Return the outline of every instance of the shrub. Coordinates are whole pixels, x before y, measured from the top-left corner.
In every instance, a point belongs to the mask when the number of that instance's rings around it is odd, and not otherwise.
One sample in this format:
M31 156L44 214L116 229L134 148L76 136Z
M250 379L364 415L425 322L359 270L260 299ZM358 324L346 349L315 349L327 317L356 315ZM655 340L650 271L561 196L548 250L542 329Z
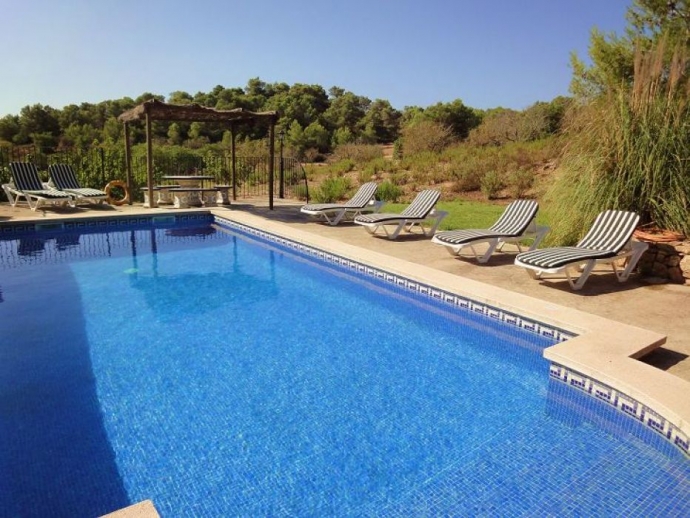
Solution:
M355 168L355 162L351 159L343 159L334 163L329 166L329 171L333 174L338 176L342 176L347 173L351 171Z
M405 172L401 172L391 175L390 180L393 184L397 186L401 186L405 185L408 181L409 175Z
M468 192L480 190L482 174L475 170L458 170L452 172L451 175L455 180L452 190L456 192Z
M481 192L485 195L488 200L495 199L498 193L501 189L503 185L502 179L500 175L495 171L490 171L485 173L481 179L480 184Z
M389 181L383 181L378 187L376 196L380 200L388 202L396 202L403 192L401 188L394 184Z
M447 147L453 141L453 133L451 127L431 120L423 120L405 127L402 131L402 137L405 157L423 152L433 152L438 153Z
M535 175L533 171L526 169L519 169L509 175L509 184L511 195L515 198L520 198L534 185Z
M351 188L351 184L349 179L345 177L333 177L333 176L325 179L317 189L315 189L314 196L315 203L332 203L344 199Z
M307 187L303 184L298 184L300 185L295 185L292 189L293 196L298 199L301 200L306 200L307 198Z
M383 152L379 146L366 144L341 144L336 147L333 152L333 156L335 160L339 161L348 159L360 164L362 164L378 158L382 158Z

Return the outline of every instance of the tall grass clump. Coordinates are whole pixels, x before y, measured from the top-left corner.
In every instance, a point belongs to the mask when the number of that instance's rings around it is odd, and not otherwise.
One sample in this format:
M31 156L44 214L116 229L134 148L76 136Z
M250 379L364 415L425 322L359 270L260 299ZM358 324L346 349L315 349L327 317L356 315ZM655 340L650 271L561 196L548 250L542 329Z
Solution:
M633 210L640 214L642 223L652 222L661 227L690 234L690 102L689 53L684 47L670 49L662 39L652 50L636 49L632 84L611 84L601 97L574 112L568 127L569 143L565 148L560 175L547 194L548 209L552 222L551 242L573 243L588 229L598 213L607 209Z

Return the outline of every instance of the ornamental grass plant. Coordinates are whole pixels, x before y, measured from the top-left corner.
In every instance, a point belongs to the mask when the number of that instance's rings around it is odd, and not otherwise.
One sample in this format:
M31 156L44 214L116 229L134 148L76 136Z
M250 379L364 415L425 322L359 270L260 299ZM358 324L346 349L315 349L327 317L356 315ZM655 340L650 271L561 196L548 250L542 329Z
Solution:
M650 50L636 49L632 83L610 85L600 97L588 104L575 109L567 126L567 142L562 159L559 177L547 193L546 200L552 228L548 242L563 244L576 242L590 226L598 213L607 209L633 210L640 214L642 223L653 223L657 226L690 235L690 102L689 52L684 46L670 49L663 39Z

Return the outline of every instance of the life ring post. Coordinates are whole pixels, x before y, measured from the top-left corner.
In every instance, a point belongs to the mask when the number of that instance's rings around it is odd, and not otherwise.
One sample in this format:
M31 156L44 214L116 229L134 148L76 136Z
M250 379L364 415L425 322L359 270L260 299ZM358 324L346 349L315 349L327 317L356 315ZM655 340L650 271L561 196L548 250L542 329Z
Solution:
M107 197L107 202L112 205L119 206L129 202L130 198L130 193L126 183L120 180L113 180L106 185L104 189ZM123 192L123 197L119 198L115 197L111 192L117 188L121 189Z

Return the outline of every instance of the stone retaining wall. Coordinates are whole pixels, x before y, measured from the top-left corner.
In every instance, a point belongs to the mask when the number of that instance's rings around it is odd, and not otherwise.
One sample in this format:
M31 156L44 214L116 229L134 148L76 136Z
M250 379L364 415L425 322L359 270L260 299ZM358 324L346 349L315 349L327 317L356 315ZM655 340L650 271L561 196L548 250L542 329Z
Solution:
M649 249L644 253L639 262L638 266L643 277L650 278L654 278L677 284L683 284L690 281L690 241L684 241L680 242L660 243L649 243Z

